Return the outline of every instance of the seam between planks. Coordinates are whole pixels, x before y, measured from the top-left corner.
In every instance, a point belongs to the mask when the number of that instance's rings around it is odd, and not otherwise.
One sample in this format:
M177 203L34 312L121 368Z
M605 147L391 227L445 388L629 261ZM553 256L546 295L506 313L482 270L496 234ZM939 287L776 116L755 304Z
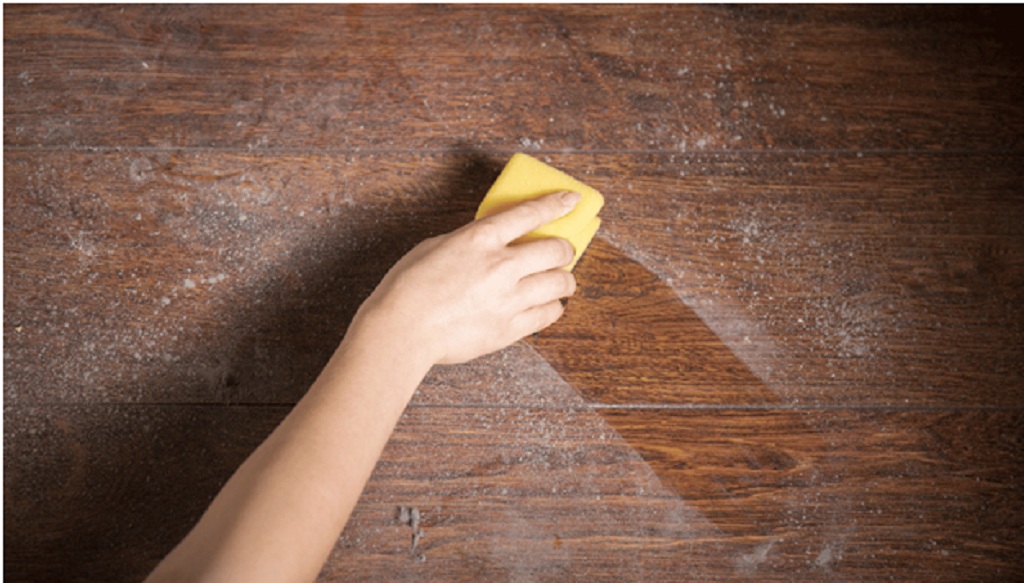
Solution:
M545 404L430 403L410 403L407 408L428 409L499 409L522 410L579 411L649 410L655 411L766 412L778 411L793 412L843 411L858 412L996 412L1012 413L1024 412L1024 406L952 405L898 405L876 404L853 405L825 404L816 405L796 404L760 404L738 405L714 404L660 404L646 403L624 404L608 404L600 403L564 406ZM129 402L103 401L99 402L55 402L5 403L4 410L42 408L126 407L131 408L177 408L184 407L230 409L291 409L295 403L257 403L237 402L229 403L197 402Z
M266 148L185 146L181 147L129 146L15 146L4 145L4 151L28 153L41 152L136 153L204 153L245 154L270 156L279 155L355 155L418 154L433 155L467 153L497 154L508 155L519 152L524 152L534 155L634 155L717 156L772 156L795 155L819 156L826 155L849 156L874 156L909 155L931 157L956 156L1024 156L1024 149L1000 149L988 150L966 149L946 149L942 150L922 149L772 149L768 150L750 149L685 150L671 149L539 149L474 147L435 148L300 148L278 147Z

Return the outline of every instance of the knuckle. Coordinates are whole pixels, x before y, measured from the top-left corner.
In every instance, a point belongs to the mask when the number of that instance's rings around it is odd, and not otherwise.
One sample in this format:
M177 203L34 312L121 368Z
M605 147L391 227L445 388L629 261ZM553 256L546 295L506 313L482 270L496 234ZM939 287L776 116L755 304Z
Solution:
M493 273L502 277L511 277L519 271L519 263L518 259L515 255L506 252L496 257L492 263Z
M545 206L542 200L534 200L523 205L523 212L527 219L532 222L537 222L542 220L546 217Z
M551 237L545 241L546 246L545 251L550 254L552 260L557 262L561 265L567 265L575 255L575 250L573 246L568 240L561 237Z
M546 327L552 324L556 321L563 315L565 308L561 303L556 301L548 305L547 309L543 310L542 322L541 327Z
M492 246L500 242L501 229L491 221L481 221L475 225L469 230L468 235L471 244L475 246Z
M564 294L563 297L567 297L573 295L577 288L577 282L575 276L571 273L565 273L565 275L563 278L563 290Z
M530 324L532 330L538 331L548 327L558 320L564 314L564 308L558 300L547 304L532 311L532 321Z
M575 257L575 249L573 245L566 239L562 239L563 243L564 263L567 264Z

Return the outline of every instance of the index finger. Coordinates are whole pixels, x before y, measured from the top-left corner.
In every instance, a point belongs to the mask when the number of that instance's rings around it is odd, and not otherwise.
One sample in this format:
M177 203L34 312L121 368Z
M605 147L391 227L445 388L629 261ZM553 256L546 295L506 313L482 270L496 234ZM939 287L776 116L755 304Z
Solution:
M522 236L567 214L574 208L581 198L581 194L574 192L558 192L521 203L509 209L480 220L490 222L497 232L502 244L508 244Z

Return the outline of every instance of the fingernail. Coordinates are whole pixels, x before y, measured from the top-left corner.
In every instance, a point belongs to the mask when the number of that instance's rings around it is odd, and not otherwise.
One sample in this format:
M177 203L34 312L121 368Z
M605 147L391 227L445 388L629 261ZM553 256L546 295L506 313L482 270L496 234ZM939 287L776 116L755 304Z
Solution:
M561 194L561 202L566 206L575 206L581 198L581 194L576 192L566 192Z

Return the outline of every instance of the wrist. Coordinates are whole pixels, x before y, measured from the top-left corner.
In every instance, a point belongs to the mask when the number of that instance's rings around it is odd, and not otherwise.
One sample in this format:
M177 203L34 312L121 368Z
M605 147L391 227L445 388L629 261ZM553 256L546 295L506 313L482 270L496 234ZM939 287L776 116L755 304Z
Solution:
M409 349L401 336L391 333L389 328L376 322L374 318L357 317L353 320L340 344L304 399L314 403L314 408L333 411L375 411L393 424L398 419L433 364L421 354Z
M381 366L388 366L394 371L417 377L421 380L438 360L433 344L424 339L426 335L416 333L412 325L393 311L370 305L369 301L360 308L350 324L341 345L363 355L369 360Z

